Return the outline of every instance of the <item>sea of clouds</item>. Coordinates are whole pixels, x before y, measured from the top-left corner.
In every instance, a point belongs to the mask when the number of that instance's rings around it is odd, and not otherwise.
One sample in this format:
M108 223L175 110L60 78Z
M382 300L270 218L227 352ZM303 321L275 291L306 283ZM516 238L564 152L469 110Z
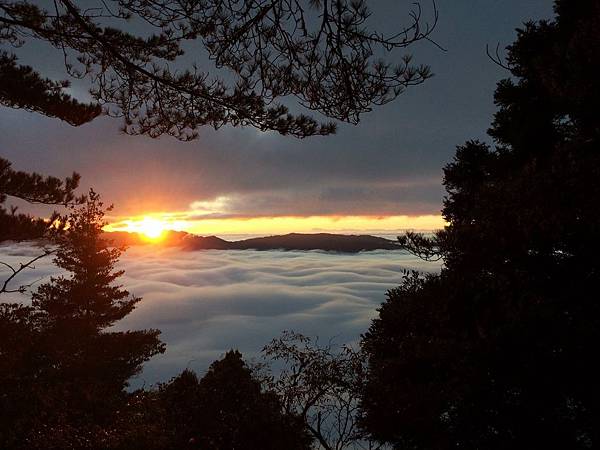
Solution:
M249 359L256 357L264 345L285 330L292 330L324 340L333 339L337 344L355 343L367 329L387 290L400 284L404 269L427 271L439 270L439 265L424 262L401 251L375 251L349 255L316 251L182 251L151 246L131 247L121 258L120 267L126 271L120 282L133 294L143 298L133 313L117 324L119 329L157 328L162 331L161 339L167 344L167 352L149 361L133 385L148 385L167 380L188 367L202 374L213 361L232 348L238 349ZM14 265L38 254L41 250L30 245L11 244L0 246L0 261ZM37 281L33 288L58 272L49 256L35 264L35 270L27 270L13 285ZM17 300L27 302L28 295L11 294L0 296L0 301ZM10 274L7 268L0 268L0 281Z

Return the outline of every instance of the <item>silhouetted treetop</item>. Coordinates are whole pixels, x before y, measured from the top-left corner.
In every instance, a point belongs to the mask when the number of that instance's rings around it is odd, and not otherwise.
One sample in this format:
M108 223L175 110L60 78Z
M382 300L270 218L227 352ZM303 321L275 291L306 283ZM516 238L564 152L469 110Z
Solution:
M30 67L17 64L15 56L0 51L0 105L18 109L24 109L43 114L47 116L61 119L75 126L88 122L101 114L101 107L96 104L82 104L63 91L71 84L67 81L53 81L47 78L43 78Z
M111 115L125 118L125 132L156 137L166 133L184 141L196 137L198 127L207 125L218 128L226 124L248 126L298 137L329 134L335 131L335 123L321 123L306 114L291 114L279 100L293 96L301 107L333 119L356 124L372 107L392 101L409 86L420 84L431 75L428 67L413 64L409 55L404 55L394 64L379 59L377 55L408 47L418 40L428 40L437 20L435 3L430 24L425 20L418 4L409 12L407 25L390 36L369 27L370 11L365 0L191 0L121 0L88 2L85 9L70 0L58 0L47 11L32 1L16 2L1 0L0 5L0 43L16 46L35 40L43 41L63 52L66 68L70 76L89 79L96 105L81 104L64 93L65 82L53 82L25 67L17 65L13 56L6 53L0 57L0 72L17 91L0 89L0 102L8 106L25 108L65 120L75 125L91 120L99 113L99 104ZM200 43L217 69L228 68L229 76L220 79L190 64L187 55L195 43ZM141 32L135 35L131 30L130 20Z
M52 176L44 176L35 172L31 173L14 170L10 161L0 157L0 203L4 202L7 196L17 197L30 203L36 203L52 205L66 205L76 199L75 198L74 192L78 185L80 178L79 174L75 173L63 180Z
M495 94L495 102L500 107L490 131L491 136L503 145L509 145L521 151L526 149L530 152L548 147L553 141L569 139L581 134L586 139L597 138L600 133L599 117L596 106L600 100L600 87L597 80L600 69L600 38L597 31L600 24L600 4L594 0L572 2L563 0L555 2L555 9L558 15L554 21L527 22L523 29L518 30L518 39L508 47L507 64L514 78L500 81Z
M63 272L40 286L31 298L31 307L16 303L0 305L0 448L9 450L54 449L76 448L81 450L140 448L120 443L134 426L136 417L127 418L126 413L136 405L130 405L126 388L131 378L140 372L144 362L165 350L165 345L159 341L159 330L116 331L110 327L131 312L140 299L131 295L117 283L123 272L114 268L122 249L113 247L103 238L104 208L97 193L91 190L84 204L72 207L71 214L62 219L66 226L62 233L57 233L57 247L54 262Z
M18 213L18 208L12 205L8 210L4 205L9 197L17 198L30 203L50 205L64 205L81 202L84 197L75 197L75 191L79 183L80 176L76 173L62 180L56 177L14 170L10 162L4 158L0 158L0 241L11 240L32 239L42 237L48 230L53 221L57 218L56 214L52 215L48 221L25 214ZM3 88L0 81L0 90Z
M193 372L187 370L160 387L158 394L164 409L168 432L171 436L172 448L209 449L220 450L239 449L243 450L270 449L309 450L312 446L312 441L301 418L293 412L284 410L280 398L274 391L265 389L252 369L247 366L239 352L233 350L226 353L222 359L212 363L206 374L199 380Z
M286 411L302 418L308 430L314 438L319 449L326 450L361 449L382 450L386 447L368 439L367 435L358 428L360 394L362 389L366 373L365 354L349 345L335 346L330 342L321 344L318 338L310 338L292 331L284 331L280 336L272 340L262 351L264 362L262 366L267 385L278 394Z
M102 228L107 224L104 220L105 208L97 193L91 190L85 204L74 208L71 213L63 219L67 231L56 236L57 248L54 261L56 265L72 274L70 277L61 276L51 277L51 282L43 284L32 297L32 304L41 310L47 312L52 319L58 323L68 319L72 327L75 322L81 322L97 330L107 328L131 312L140 299L129 294L129 292L114 283L124 272L114 268L124 248L112 246L110 241L106 240Z

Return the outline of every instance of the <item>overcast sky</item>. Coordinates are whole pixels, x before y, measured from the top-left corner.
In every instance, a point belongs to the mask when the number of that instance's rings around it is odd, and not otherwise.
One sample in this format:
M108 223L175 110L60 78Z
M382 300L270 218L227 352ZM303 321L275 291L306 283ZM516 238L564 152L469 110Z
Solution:
M433 38L448 51L442 51L427 42L411 48L416 63L430 64L435 77L403 94L394 102L365 115L358 126L340 125L337 135L299 140L272 134L261 134L252 129L201 129L198 141L183 143L167 137L155 140L144 137L130 137L119 133L119 119L101 118L78 128L28 112L0 108L0 154L11 160L16 168L63 176L77 170L83 176L82 188L92 186L117 207L115 213L123 216L148 212L186 210L195 202L226 201L225 212L238 215L419 215L439 213L443 194L441 183L442 167L452 158L455 146L473 138L484 139L494 108L492 96L496 82L507 74L487 58L485 45L505 47L514 40L516 27L529 19L552 17L552 2L548 0L438 0L439 22ZM400 14L394 14L398 0L370 1L384 28L392 29L406 19ZM24 60L40 69L53 68L53 54L25 47Z

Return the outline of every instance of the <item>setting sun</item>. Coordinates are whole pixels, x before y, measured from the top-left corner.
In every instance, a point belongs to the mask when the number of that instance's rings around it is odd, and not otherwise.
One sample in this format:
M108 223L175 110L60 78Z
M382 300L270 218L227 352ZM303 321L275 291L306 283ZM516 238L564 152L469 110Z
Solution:
M131 221L127 223L126 231L139 233L142 237L153 241L160 240L163 236L165 231L167 230L168 224L163 221L154 218L144 217L143 219L135 221Z
M156 220L150 219L142 222L140 228L141 233L145 235L148 238L152 239L156 239L160 238L164 231L164 227L162 223Z

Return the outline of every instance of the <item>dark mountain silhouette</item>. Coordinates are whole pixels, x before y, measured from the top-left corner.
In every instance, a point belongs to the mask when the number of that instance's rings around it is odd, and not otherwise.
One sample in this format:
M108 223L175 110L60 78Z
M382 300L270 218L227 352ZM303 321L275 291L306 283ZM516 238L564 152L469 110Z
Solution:
M385 250L396 250L400 248L396 242L388 239L367 235L347 235L324 233L311 234L293 233L282 235L254 238L237 241L228 241L214 236L202 237L183 232L170 231L162 241L164 245L181 247L186 250L245 250L249 249L258 250L318 250L351 253L356 253L362 251ZM133 245L148 244L144 237L136 233L118 232L113 232L108 235L117 244Z
M367 235L345 235L324 233L312 234L291 233L284 235L256 238L233 242L234 248L243 249L269 250L273 249L296 250L318 250L333 251L353 253L361 251L365 251L382 249L389 250L399 249L399 245L392 241L384 238Z

